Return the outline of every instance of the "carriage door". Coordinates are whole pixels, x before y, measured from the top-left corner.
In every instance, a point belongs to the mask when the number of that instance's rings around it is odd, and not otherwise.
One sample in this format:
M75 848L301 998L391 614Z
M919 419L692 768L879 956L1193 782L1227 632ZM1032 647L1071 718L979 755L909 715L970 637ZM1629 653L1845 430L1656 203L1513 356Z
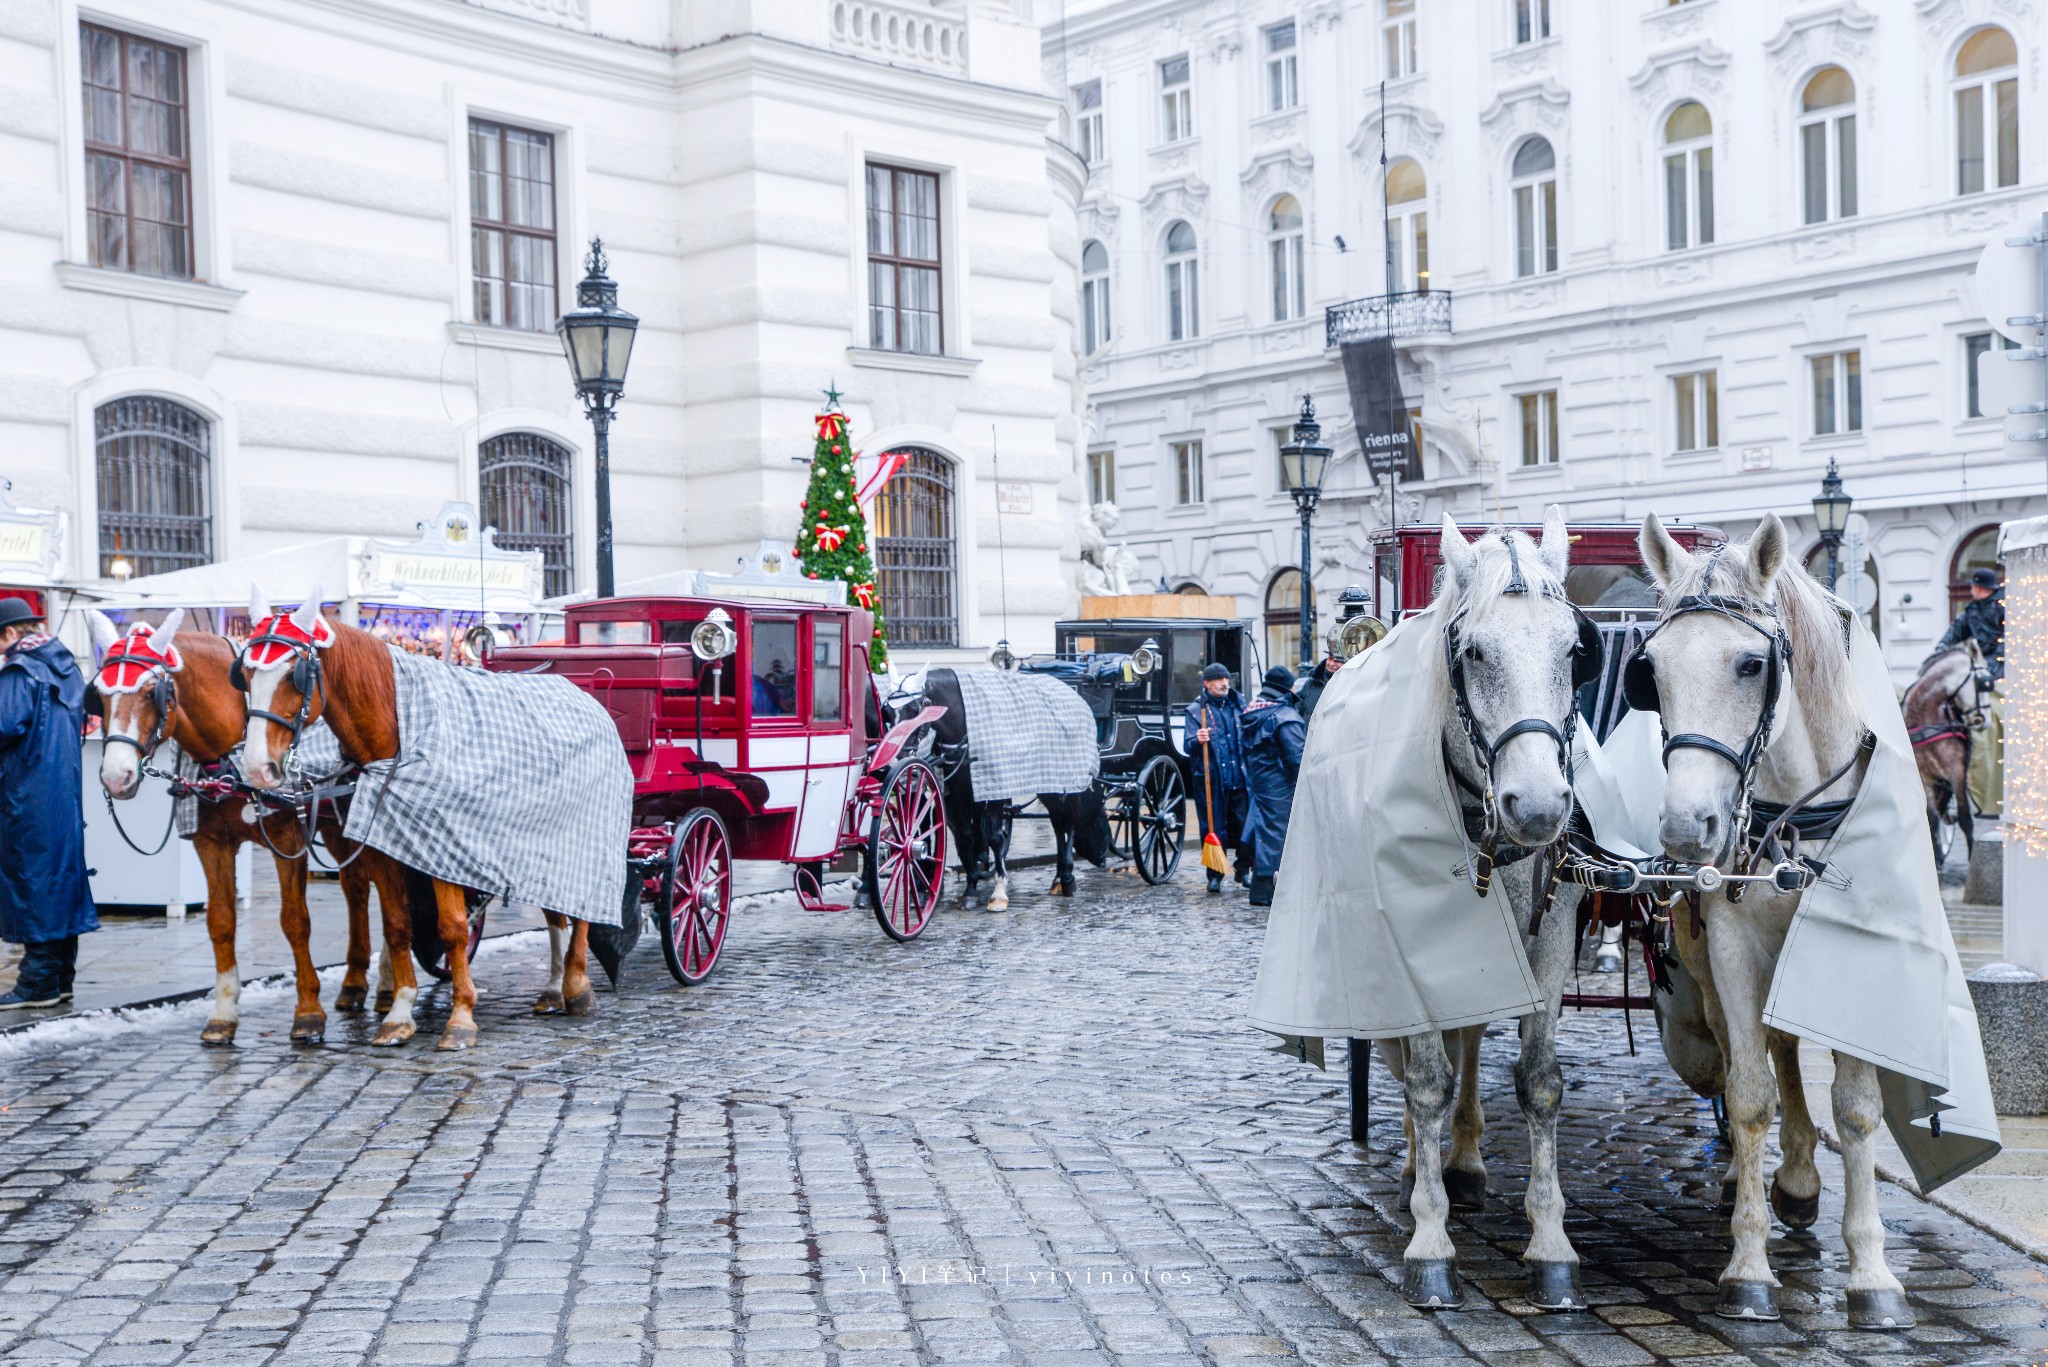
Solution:
M808 768L793 855L799 859L825 857L836 850L845 806L860 775L859 755L854 751L849 708L845 616L832 613L818 613L808 616L808 666L805 684L809 707Z

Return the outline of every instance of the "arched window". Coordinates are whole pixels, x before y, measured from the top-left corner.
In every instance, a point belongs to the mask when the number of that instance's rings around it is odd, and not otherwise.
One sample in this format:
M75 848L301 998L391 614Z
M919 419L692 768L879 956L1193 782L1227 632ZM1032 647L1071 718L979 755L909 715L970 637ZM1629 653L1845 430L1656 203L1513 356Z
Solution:
M1988 26L1970 35L1957 54L1953 97L1956 119L1957 194L1971 194L2019 183L2019 125L2017 53L2013 38L2002 28Z
M1389 167L1385 182L1385 193L1392 237L1393 270L1388 289L1390 293L1429 290L1429 272L1426 179L1422 168L1412 159L1402 158Z
M1541 137L1530 137L1519 146L1512 163L1512 192L1517 277L1526 277L1558 270L1557 230L1558 214L1555 157L1551 145Z
M898 448L908 459L877 495L873 507L874 548L878 590L889 641L896 646L950 647L957 644L956 569L957 559L953 466L945 456L922 447Z
M1287 568L1277 573L1269 583L1265 599L1264 616L1267 665L1281 664L1293 669L1298 662L1301 646L1300 614L1302 577L1299 569ZM1313 608L1311 604L1311 631L1314 631Z
M1690 100L1674 109L1666 120L1663 137L1666 150L1664 155L1667 249L1676 251L1710 244L1714 241L1712 123L1704 106Z
M1165 289L1168 341L1190 340L1199 336L1198 278L1197 242L1194 231L1185 221L1176 221L1168 227L1165 237Z
M1800 128L1804 222L1810 224L1857 215L1857 150L1854 82L1842 68L1829 66L1815 73L1803 88Z
M544 593L552 598L573 591L573 511L571 498L572 452L544 435L513 431L484 440L479 451L479 500L485 525L496 529L495 544L504 549L542 552Z
M1183 581L1175 588L1174 593L1178 595L1189 596L1206 596L1207 591L1199 581Z
M1099 241L1091 240L1084 244L1082 255L1082 293L1083 355L1092 354L1108 343L1110 337L1109 260L1107 251Z
M211 563L215 555L211 514L211 429L205 416L164 397L133 396L115 400L95 409L95 453L101 575L112 575L117 559L124 560L132 575L143 576Z
M1951 619L1970 600L1970 575L1979 568L1991 568L2002 572L2003 567L1998 555L1998 526L1993 524L1978 528L1967 536L1958 547L1952 559L1949 578L1948 599Z
M1303 214L1298 201L1291 195L1283 195L1274 202L1269 214L1268 239L1274 322L1302 317L1305 313Z

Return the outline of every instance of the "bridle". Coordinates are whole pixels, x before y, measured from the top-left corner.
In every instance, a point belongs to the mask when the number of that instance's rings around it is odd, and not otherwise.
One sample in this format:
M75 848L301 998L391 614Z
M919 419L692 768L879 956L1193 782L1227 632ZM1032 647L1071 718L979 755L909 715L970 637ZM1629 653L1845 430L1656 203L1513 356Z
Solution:
M245 708L249 718L259 718L284 728L290 736L286 758L295 750L312 719L316 694L324 701L324 669L316 642L282 634L274 630L251 636L230 667L230 685L247 696L248 690L248 668L246 664L252 649L264 645L282 646L287 653L255 667L260 670L280 669L290 662L292 684L300 695L296 715L289 717L250 705Z

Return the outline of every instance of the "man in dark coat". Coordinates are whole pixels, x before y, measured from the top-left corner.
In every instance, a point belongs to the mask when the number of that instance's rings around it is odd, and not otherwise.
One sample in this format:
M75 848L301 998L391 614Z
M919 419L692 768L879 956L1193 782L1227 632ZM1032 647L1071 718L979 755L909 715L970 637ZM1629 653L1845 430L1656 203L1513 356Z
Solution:
M99 928L85 866L80 747L87 684L69 650L44 633L37 612L21 598L0 598L0 938L26 947L15 987L0 997L0 1010L53 1006L72 996L78 936Z
M1268 668L1258 697L1246 707L1243 722L1245 759L1252 804L1251 837L1254 853L1254 874L1249 898L1253 906L1271 906L1275 877L1281 862L1307 727L1292 698L1293 675L1284 665Z
M1201 831L1206 839L1213 809L1219 841L1234 852L1235 878L1241 884L1249 883L1253 859L1247 833L1249 802L1242 751L1242 697L1231 686L1231 671L1221 663L1211 663L1202 671L1203 692L1185 708L1186 751L1194 761L1193 790ZM1208 871L1209 892L1221 892L1222 874ZM1209 788L1204 789L1205 767Z
M1996 569L1981 566L1971 573L1970 598L1935 649L1939 652L1973 639L1983 660L1988 686L1978 695L1983 705L1983 732L1971 745L1968 772L1969 796L1979 814L1996 817L2002 811L2003 677L2004 591Z
M1310 719L1323 691L1329 680L1345 663L1341 655L1337 629L1333 628L1326 638L1326 655L1301 684L1295 695L1295 704L1304 721Z

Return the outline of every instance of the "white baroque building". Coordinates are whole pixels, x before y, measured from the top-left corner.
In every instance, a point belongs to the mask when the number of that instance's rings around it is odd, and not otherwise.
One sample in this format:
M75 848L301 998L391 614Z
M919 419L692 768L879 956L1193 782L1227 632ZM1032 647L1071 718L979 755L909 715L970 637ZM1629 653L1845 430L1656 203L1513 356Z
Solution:
M593 443L551 326L573 302L588 238L603 236L623 305L643 320L611 444L619 581L690 566L726 570L761 539L792 540L823 390L837 382L861 450L915 448L875 527L899 658L987 648L1002 631L1036 641L1072 606L1079 498L1073 313L1081 162L1053 139L1058 104L1041 87L1039 32L1021 0L4 0L0 28L0 465L16 505L57 511L68 530L56 576L91 582L123 559L139 574L253 553L340 532L407 536L449 498L478 501L502 544L543 550L553 592L594 580Z
M1535 520L1555 500L1576 520L1638 519L1647 510L1745 533L1766 510L1786 515L1805 547L1817 544L1810 503L1831 460L1854 500L1855 585L1897 668L1908 671L1943 630L1970 566L1990 560L1996 523L2048 509L2048 450L2005 442L1998 418L1980 416L1970 359L1992 344L1987 316L2031 311L2027 301L1980 301L1971 272L1986 241L2038 225L2048 164L2042 4L2030 0L1069 0L1063 22L1044 24L1047 81L1069 93L1070 140L1091 165L1083 206L1082 347L1092 496L1115 498L1148 578L1235 597L1248 616L1270 612L1267 655L1292 662L1298 525L1275 458L1278 436L1308 392L1339 452L1315 528L1314 587L1326 623L1335 592L1372 574L1366 537L1389 513L1359 458L1342 368L1325 326L1381 328L1381 297L1392 292L1404 391L1419 416L1426 478L1399 489L1398 519ZM1382 250L1382 214L1392 225L1391 279Z

